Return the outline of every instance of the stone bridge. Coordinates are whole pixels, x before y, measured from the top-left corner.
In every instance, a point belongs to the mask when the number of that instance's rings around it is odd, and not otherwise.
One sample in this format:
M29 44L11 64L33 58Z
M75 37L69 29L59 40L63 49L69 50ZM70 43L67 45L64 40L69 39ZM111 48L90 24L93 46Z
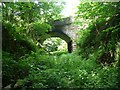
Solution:
M72 17L66 17L68 18L63 18L60 20L55 20L52 22L52 26L53 26L52 30L47 33L49 36L49 37L43 38L41 38L42 44L44 41L45 40L50 37L59 37L60 38L66 41L68 47L66 48L68 48L68 52L71 53L73 49L73 48L76 44L75 43L75 39L77 35L76 33L79 29L79 26L74 25L73 22Z

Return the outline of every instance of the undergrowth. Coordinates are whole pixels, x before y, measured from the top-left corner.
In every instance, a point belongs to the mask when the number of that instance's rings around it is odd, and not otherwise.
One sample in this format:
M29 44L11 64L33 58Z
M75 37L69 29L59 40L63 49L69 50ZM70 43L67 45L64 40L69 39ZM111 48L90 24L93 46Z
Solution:
M69 54L62 54L61 56L53 55L55 56L43 55L39 55L39 53L34 53L30 55L30 56L19 61L19 65L23 67L24 69L29 70L28 75L28 76L23 79L19 79L17 83L19 87L25 87L27 82L31 82L32 83L28 85L28 88L117 88L118 81L117 80L118 73L117 70L118 68L115 66L118 65L114 63L110 66L103 66L101 63L101 65L96 62L96 58L91 55L89 59L85 59L80 56L73 54L75 53Z

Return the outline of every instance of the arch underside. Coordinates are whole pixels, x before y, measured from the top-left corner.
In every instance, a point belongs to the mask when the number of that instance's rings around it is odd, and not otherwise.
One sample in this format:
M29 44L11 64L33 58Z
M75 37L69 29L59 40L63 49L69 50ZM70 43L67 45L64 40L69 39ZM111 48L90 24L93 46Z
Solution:
M72 51L72 41L70 37L64 33L62 32L61 32L52 31L47 33L48 35L48 37L44 38L43 37L41 43L43 43L47 38L54 37L58 37L66 41L68 48L68 52L71 53Z

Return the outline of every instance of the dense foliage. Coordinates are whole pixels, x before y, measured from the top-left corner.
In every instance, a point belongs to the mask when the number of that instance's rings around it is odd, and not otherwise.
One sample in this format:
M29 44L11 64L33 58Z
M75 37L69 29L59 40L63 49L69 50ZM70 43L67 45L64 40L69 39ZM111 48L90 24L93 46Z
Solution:
M2 62L2 78L3 88L10 84L12 88L24 89L35 88L83 88L87 89L92 88L118 88L120 84L119 70L120 70L119 66L120 54L120 13L120 3L106 2L81 2L78 7L78 11L76 14L76 21L75 23L81 27L77 35L76 41L77 45L76 50L71 53L67 53L65 49L65 45L61 45L61 39L49 39L43 44L41 43L43 38L50 37L47 33L52 30L53 26L49 23L56 19L61 19L60 13L63 7L64 3L50 2L40 2L36 3L30 2L20 2L12 3L14 2L9 3L5 2L7 3L2 3L3 16L2 33L2 44L3 48L2 57L3 58Z
M115 52L117 48L116 47L118 44L120 40L119 34L120 32L120 14L119 14L120 12L118 7L120 6L120 3L102 3L98 2L96 3L83 3L79 6L78 17L78 18L82 16L83 16L83 19L88 23L88 27L84 29L84 26L83 28L80 32L80 39L78 40L78 44L80 48L81 48L79 53L85 52L84 53L84 55L87 59L89 56L89 54L96 52L96 50L100 51L101 56L99 57L100 61L104 63L107 62L109 63L114 61L115 59ZM83 11L87 8L86 12ZM84 6L86 7L81 7ZM109 14L106 14L107 13Z

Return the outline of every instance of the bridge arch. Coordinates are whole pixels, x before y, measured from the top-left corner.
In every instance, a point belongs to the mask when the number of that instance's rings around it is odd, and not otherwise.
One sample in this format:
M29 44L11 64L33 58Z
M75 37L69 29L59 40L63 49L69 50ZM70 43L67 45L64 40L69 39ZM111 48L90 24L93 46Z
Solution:
M70 53L71 53L74 48L74 45L73 44L75 43L75 39L77 35L76 34L76 30L78 29L79 31L79 27L75 25L72 24L73 20L72 19L74 18L70 17L66 17L68 18L64 18L56 20L53 21L48 23L48 25L49 23L52 27L51 31L50 31L46 33L48 35L41 35L39 39L41 44L48 38L53 37L58 37L64 40L65 41L66 41L69 54Z
M42 38L42 37L41 35L42 40L41 41L42 44L47 38L54 37L58 37L65 41L67 44L67 48L69 53L73 52L72 51L72 41L70 37L64 33L62 32L55 31L51 31L47 33L48 36L44 38Z

